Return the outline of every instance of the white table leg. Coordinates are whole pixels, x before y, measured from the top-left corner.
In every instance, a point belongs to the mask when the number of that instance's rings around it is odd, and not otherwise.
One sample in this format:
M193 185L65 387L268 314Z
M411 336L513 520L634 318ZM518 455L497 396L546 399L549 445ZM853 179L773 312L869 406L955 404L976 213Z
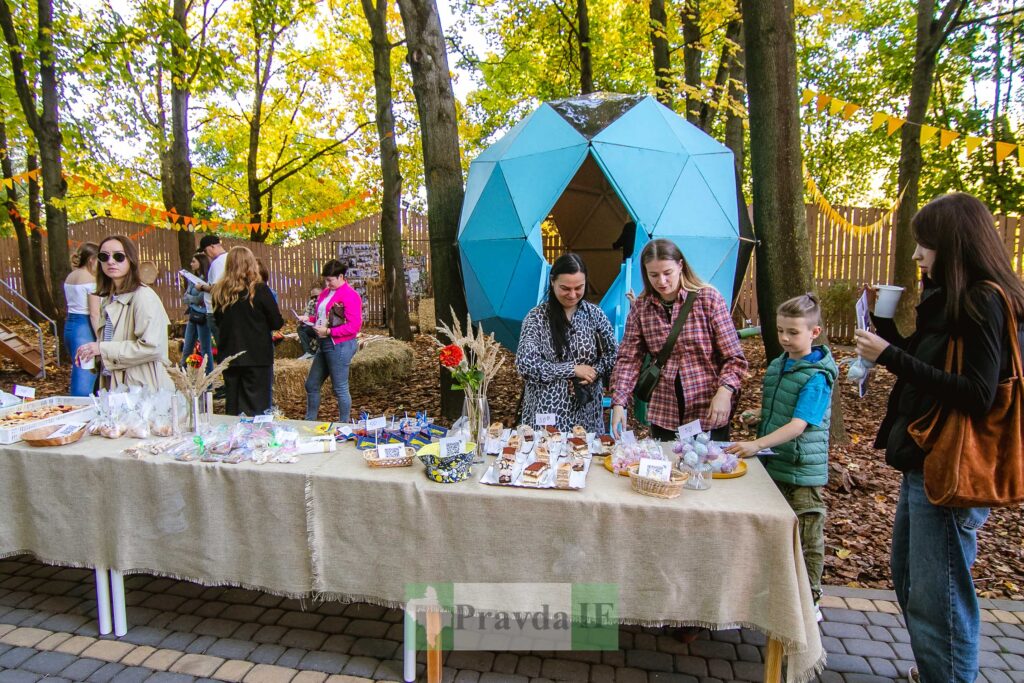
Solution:
M415 647L416 637L416 618L414 610L406 609L404 612L404 632L403 643L404 679L405 683L413 683L416 679L416 651Z
M98 628L100 634L105 635L111 633L111 613L110 590L109 572L104 568L96 567L94 571L96 584L96 594L98 618L99 623Z
M111 589L111 600L113 611L113 620L114 634L119 637L125 636L127 632L126 615L126 607L123 575L121 571L110 569Z

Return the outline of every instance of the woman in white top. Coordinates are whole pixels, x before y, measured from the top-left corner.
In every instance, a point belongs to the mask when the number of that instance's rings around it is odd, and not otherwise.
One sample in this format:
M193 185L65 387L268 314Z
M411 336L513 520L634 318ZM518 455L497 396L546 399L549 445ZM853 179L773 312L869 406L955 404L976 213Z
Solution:
M69 354L74 358L80 345L96 341L89 315L98 315L99 307L99 299L95 297L98 244L87 242L82 244L71 258L73 269L64 282L64 290L67 303L67 317L64 330L64 341ZM84 368L72 364L70 394L74 396L87 396L93 393L97 375L93 370Z

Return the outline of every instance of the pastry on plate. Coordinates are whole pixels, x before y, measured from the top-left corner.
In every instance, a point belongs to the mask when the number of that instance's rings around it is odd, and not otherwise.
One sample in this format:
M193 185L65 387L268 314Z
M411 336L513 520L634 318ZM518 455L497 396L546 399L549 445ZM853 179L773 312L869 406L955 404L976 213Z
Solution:
M566 440L574 453L587 453L589 449L586 439L573 436Z
M512 480L513 469L514 461L502 457L499 461L497 466L498 470L498 483L503 484L511 484Z
M517 450L513 447L509 446L502 447L501 458L514 461L516 457Z
M533 442L535 437L535 433L532 427L528 425L521 425L518 430L521 435L522 439L524 443L529 444Z
M543 441L536 446L535 458L538 462L550 462L550 453L549 444Z
M553 425L548 425L544 427L544 428L548 435L556 434L560 431L557 426Z
M488 436L492 438L500 438L501 435L504 429L502 422L494 422L489 426L488 431Z
M507 446L514 448L517 452L521 445L521 440L519 434L515 432L513 432L508 439Z
M573 471L578 471L582 472L585 469L583 456L580 453L576 452L571 456L571 467Z
M556 479L555 483L557 488L569 488L570 484L570 478L572 470L570 463L565 462L559 465L556 472Z
M575 425L572 429L572 436L579 438L586 439L587 435L587 431L583 426L579 425Z
M547 463L536 461L525 467L522 474L523 482L529 484L538 484L550 469L550 467Z

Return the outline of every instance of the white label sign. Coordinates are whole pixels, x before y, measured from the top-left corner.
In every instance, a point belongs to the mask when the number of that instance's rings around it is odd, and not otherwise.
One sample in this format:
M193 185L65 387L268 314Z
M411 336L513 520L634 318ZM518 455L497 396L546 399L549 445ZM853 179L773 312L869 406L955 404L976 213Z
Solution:
M671 463L667 461L645 458L640 459L638 472L639 476L650 478L666 482L670 480L671 470Z
M338 430L339 434L345 437L349 437L353 434L353 430L347 426L341 426Z
M273 415L258 415L254 417L253 422L256 424L265 423L269 423L273 421Z
M48 438L61 438L73 434L81 429L85 427L84 423L69 423L63 425L58 429L51 433Z
M405 448L404 444L399 443L397 444L382 444L377 446L378 456L380 458L396 458L405 456L404 448Z
M636 443L636 438L634 432L631 430L627 430L622 432L620 440L623 444L631 444Z
M678 427L678 432L680 440L684 440L690 437L693 437L702 432L700 420L699 419Z
M366 429L368 432L375 431L383 429L387 426L387 420L385 416L382 416L377 418L373 418L366 421Z
M14 385L14 395L21 398L30 400L35 398L36 388L18 385Z
M463 440L459 438L449 437L440 439L439 445L439 452L441 457L447 457L456 456L463 452Z
M535 426L552 426L556 424L557 416L556 414L548 413L537 413L535 417Z

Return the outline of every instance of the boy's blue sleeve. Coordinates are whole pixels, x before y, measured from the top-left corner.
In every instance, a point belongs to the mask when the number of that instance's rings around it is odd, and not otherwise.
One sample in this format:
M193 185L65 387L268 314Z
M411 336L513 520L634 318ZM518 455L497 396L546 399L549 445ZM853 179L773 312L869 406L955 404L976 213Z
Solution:
M830 405L832 389L827 383L825 374L819 372L810 378L800 391L793 417L802 420L813 426L820 426L826 411Z

